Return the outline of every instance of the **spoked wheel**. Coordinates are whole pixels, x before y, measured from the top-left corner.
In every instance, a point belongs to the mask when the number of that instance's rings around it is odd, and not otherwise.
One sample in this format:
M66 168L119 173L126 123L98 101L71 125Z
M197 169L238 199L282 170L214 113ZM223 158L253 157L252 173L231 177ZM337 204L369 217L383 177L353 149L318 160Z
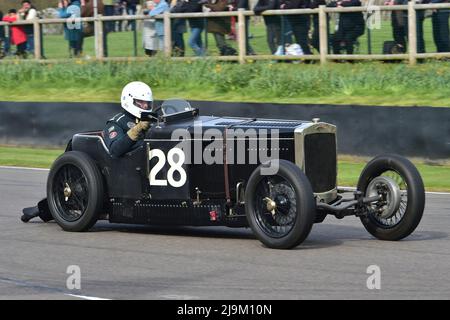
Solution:
M256 220L260 228L268 235L275 238L280 238L287 235L292 229L294 225L296 217L296 198L294 189L291 184L279 176L272 176L270 177L263 177L261 181L258 184L254 198L256 216Z
M53 185L52 191L55 196L55 203L58 211L63 219L70 222L73 222L81 218L81 216L85 213L88 203L88 194L87 181L86 177L78 167L70 164L66 164L59 169L55 176L55 181Z
M92 227L96 222L103 203L103 183L101 174L93 161L85 154L80 152L72 151L63 154L56 160L50 171L47 184L47 193L49 208L56 222L66 231L85 231Z
M288 161L280 160L278 174L267 176L261 174L262 165L255 170L247 183L245 200L247 219L251 228L260 241L270 248L287 249L297 246L306 239L310 231L315 218L315 201L313 195L312 189L308 180L301 170L295 165Z
M375 158L368 163L361 174L358 184L358 190L363 192L367 197L380 196L381 199L367 206L368 211L367 216L361 217L362 222L366 229L373 235L379 239L386 240L399 240L407 236L413 232L419 223L423 214L425 202L425 195L423 183L419 173L413 164L407 159L397 155L383 155Z

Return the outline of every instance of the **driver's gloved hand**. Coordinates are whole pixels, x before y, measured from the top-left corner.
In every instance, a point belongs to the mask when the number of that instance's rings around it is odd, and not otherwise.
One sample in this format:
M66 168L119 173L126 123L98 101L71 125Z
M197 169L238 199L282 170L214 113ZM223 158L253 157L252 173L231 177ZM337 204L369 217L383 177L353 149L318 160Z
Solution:
M139 137L140 133L149 129L151 124L147 121L141 121L134 126L134 127L129 130L128 130L127 134L130 138L131 140L136 141L140 138Z

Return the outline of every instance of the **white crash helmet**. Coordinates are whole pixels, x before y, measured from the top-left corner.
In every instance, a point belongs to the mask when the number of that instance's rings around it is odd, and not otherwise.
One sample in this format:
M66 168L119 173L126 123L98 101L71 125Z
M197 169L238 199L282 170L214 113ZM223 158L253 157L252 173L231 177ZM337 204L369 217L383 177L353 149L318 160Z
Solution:
M140 100L149 102L149 110L152 107L153 97L151 88L146 84L142 82L135 81L129 83L123 88L121 98L121 104L122 108L137 118L141 119L141 112L143 111L135 102L135 100Z

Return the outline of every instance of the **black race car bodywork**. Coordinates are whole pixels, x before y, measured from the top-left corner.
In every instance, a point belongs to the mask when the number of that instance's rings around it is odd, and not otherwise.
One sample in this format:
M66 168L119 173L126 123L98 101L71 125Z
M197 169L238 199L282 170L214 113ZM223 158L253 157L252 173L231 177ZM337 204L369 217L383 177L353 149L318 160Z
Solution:
M133 223L137 224L250 227L265 245L275 248L291 248L302 242L308 234L313 223L322 221L330 213L340 218L346 215L359 215L366 229L380 239L396 240L405 237L415 229L423 213L424 199L423 183L416 169L408 160L394 155L376 157L364 170L352 198L343 197L337 181L336 126L318 121L299 121L203 116L186 102L174 100L163 103L163 115L157 118L146 136L144 145L118 158L113 158L107 149L100 131L75 134L61 157L55 161L48 178L47 198L40 203L39 209L25 209L24 221L39 213L44 220L55 219L62 228L69 231L86 231L99 219L105 218L114 223ZM277 169L267 174L264 169Z

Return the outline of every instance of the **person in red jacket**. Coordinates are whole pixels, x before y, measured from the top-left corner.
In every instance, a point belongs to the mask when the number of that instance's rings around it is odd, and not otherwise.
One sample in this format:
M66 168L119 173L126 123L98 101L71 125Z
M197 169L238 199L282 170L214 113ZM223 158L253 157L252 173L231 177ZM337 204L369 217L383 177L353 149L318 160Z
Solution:
M26 49L27 37L26 35L24 26L12 26L11 29L11 43L17 46L17 50L16 55L20 56L21 57L25 57L26 55ZM3 21L12 23L13 22L17 21L18 19L17 11L14 9L10 9L7 16L3 17Z

